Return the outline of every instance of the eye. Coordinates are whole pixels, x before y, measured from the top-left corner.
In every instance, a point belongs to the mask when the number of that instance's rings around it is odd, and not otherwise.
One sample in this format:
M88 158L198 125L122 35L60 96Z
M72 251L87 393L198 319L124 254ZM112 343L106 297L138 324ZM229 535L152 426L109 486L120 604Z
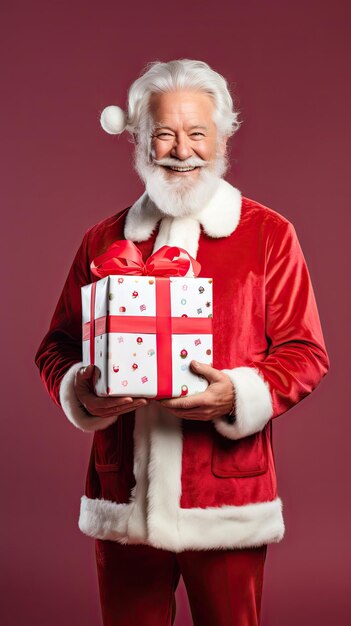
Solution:
M196 131L192 133L191 136L196 137L201 137L199 138L205 137L204 133L203 133L199 131Z
M173 137L173 134L171 133L164 132L154 135L155 138L164 138Z

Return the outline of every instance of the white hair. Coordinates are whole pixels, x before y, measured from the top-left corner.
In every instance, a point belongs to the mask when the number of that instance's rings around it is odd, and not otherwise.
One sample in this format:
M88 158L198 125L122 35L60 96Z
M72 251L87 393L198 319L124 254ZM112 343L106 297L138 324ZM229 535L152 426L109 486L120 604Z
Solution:
M203 92L212 98L215 106L213 117L220 137L233 135L239 127L238 112L234 110L233 101L225 78L210 67L207 63L198 60L180 59L167 62L156 61L148 64L144 72L131 86L128 93L128 107L127 130L138 137L138 141L146 151L150 151L150 145L152 129L152 120L149 107L151 95L157 93L166 93L179 90L191 90Z

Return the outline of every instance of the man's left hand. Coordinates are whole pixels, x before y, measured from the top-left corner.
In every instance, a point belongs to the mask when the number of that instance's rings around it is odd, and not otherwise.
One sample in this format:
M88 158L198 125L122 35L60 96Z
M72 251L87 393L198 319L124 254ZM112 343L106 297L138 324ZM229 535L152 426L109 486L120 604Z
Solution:
M190 364L191 368L196 375L202 376L208 380L209 385L206 391L187 397L174 398L165 400L161 400L161 403L171 411L179 418L197 420L202 420L207 421L215 419L227 414L232 410L235 399L235 393L232 382L228 376L222 372L208 365L192 361Z

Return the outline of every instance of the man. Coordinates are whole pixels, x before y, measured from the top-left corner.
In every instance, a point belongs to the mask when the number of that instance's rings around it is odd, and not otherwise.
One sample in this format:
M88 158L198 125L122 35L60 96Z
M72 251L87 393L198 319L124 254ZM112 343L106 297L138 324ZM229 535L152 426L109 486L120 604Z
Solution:
M271 440L272 419L288 410L314 389L329 367L309 274L293 228L284 217L256 202L242 197L238 190L225 181L227 140L239 126L225 79L200 61L179 60L151 64L129 89L128 115L111 106L102 113L102 126L109 132L121 132L125 126L135 137L137 170L145 184L145 192L131 207L91 228L85 235L72 266L48 332L35 357L48 391L74 425L95 433L85 495L82 499L79 524L82 531L96 539L96 553L104 625L170 625L174 616L174 592L181 573L185 581L195 626L254 626L259 623L264 564L267 544L280 541L285 531L277 489ZM213 277L214 301L214 367L192 361L192 370L209 381L205 393L160 401L126 397L98 398L92 391L93 365L82 369L80 287L95 280L90 271L90 262L117 239L133 239L145 258L165 244L185 248L202 266L201 275Z

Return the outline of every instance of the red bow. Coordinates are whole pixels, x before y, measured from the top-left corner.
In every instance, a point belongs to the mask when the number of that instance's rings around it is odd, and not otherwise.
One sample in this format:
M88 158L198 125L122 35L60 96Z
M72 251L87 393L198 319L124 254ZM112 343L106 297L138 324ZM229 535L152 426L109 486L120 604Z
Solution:
M90 265L92 273L100 278L115 274L138 275L148 275L168 277L175 276L185 276L191 267L194 276L198 276L201 269L201 265L189 255L187 251L178 247L163 246L157 251L149 257L144 265L141 252L131 240L120 240L111 244L105 253L95 258Z

